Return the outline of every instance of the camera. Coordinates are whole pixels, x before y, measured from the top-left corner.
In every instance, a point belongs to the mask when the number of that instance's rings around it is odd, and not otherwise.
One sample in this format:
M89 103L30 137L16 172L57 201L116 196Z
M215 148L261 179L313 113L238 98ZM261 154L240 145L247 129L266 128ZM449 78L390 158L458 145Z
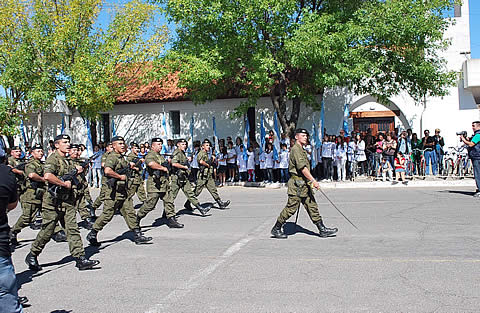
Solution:
M457 132L456 135L466 137L467 135L467 131L460 131L462 132Z

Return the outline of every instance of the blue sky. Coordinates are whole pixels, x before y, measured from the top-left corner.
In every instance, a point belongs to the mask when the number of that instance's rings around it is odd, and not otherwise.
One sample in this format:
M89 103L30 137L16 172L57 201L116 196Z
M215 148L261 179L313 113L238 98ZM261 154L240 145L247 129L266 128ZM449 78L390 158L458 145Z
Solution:
M480 58L480 0L469 0L470 8L470 23L471 45L471 58ZM109 10L111 12L112 8L116 5L121 5L129 1L127 0L104 0L105 2L104 9L101 13L99 20L99 24L103 26L108 25L110 18ZM162 17L161 22L165 22ZM463 1L469 1L465 0Z

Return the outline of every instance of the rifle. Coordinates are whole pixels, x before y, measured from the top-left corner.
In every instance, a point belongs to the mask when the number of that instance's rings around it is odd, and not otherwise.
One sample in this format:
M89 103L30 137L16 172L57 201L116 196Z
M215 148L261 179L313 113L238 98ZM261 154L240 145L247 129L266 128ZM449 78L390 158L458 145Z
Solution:
M126 175L127 177L127 182L133 175L133 168L130 167L130 165L127 167L119 170L115 172L119 175ZM113 189L119 179L111 177L107 179L107 185L111 188ZM137 156L136 158L131 161L128 162L130 163L134 163L134 167L138 167L141 165L143 157Z
M201 165L199 162L199 171L201 174L203 179L205 175L204 173L206 172L204 171L207 167L205 165ZM206 162L209 166L208 169L212 168L214 164L214 162L213 158L209 158Z
M154 179L158 179L162 177L168 177L170 172L172 171L172 167L170 163L168 161L164 161L164 162L160 164L162 166L167 168L168 169L168 173L164 171L158 169L153 171L152 174L152 175Z
M48 189L48 191L54 199L59 199L63 201L67 200L69 196L69 190L61 186L52 184ZM79 182L76 176L78 175L78 171L76 168L61 177L58 178L62 181L71 181L73 185L78 185ZM98 152L80 164L80 166L84 169L95 159L101 154Z
M190 174L190 169L182 169L175 167L172 166L172 170L173 174L177 175L180 182L185 182L187 179L188 181L188 177ZM178 162L180 165L189 167L189 165L188 161L183 161L185 162Z

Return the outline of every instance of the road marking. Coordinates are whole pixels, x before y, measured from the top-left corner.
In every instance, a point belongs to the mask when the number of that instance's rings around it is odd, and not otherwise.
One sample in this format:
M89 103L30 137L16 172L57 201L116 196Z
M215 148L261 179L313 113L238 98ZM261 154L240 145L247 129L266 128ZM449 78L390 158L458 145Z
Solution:
M443 263L480 263L480 259L463 259L465 260L457 259L412 259L404 258L406 259L398 258L311 258L307 259L300 259L301 261L310 262L325 262L329 261L352 262L397 262L401 263L416 262Z
M235 243L225 250L222 255L218 257L207 267L195 274L186 282L172 291L157 304L152 308L146 311L145 313L153 313L162 312L185 296L193 290L200 286L203 281L219 267L227 261L231 257L241 250L246 245L252 240L258 237L271 222L270 218L246 236Z

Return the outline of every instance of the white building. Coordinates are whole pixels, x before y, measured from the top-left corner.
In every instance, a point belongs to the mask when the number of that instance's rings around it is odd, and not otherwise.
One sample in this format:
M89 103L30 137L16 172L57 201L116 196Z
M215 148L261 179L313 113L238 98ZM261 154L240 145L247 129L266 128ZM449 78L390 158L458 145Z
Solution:
M408 94L404 93L390 99L387 105L380 104L370 95L356 96L341 88L327 91L325 97L325 127L328 134L337 134L342 125L345 104L349 104L351 114L350 129L364 131L368 128L381 131L410 128L422 138L424 129L429 129L433 133L434 128L440 128L448 146L456 145L457 141L456 132L464 130L471 132L470 126L472 121L480 119L480 59L469 59L470 44L469 9L468 0L464 5L455 9L455 24L450 27L445 36L450 39L452 44L445 54L449 69L460 73L457 86L450 88L450 95L440 98L427 98L423 103L416 103ZM169 138L189 137L190 121L194 116L194 140L213 137L212 116L216 118L217 131L219 138L243 136L244 122L243 118L230 119L230 115L244 99L220 99L198 106L189 101L180 101L182 92L178 89L166 94L164 91L144 87L137 92L136 102L120 102L114 106L113 110L102 115L102 119L97 128L97 141L108 140L111 135L111 120L114 124L118 134L125 137L127 141L145 142L159 135L162 118L165 111L169 127ZM50 112L44 115L44 137L46 141L60 131L63 116L65 116L67 132L71 134L74 142L85 143L87 131L83 119L76 113L69 112L60 102ZM260 98L255 109L249 111L248 116L258 139L260 130L260 113L264 111L267 131L273 127L273 108L269 98ZM319 123L320 112L313 112L310 108L302 107L298 125L311 130L313 122ZM36 117L33 115L26 127L27 138L37 138Z

